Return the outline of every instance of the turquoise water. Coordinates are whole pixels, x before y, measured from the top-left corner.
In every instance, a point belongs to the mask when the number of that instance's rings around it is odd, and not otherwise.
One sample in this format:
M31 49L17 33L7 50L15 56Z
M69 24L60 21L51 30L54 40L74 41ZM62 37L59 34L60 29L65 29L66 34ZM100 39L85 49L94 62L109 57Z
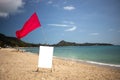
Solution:
M120 46L70 46L66 47L55 47L54 49L54 53L53 55L57 57L72 59L79 60L88 61L100 63L111 64L119 65L120 67ZM30 48L20 48L23 49L28 52L37 53L39 53L39 48L37 47L34 47Z

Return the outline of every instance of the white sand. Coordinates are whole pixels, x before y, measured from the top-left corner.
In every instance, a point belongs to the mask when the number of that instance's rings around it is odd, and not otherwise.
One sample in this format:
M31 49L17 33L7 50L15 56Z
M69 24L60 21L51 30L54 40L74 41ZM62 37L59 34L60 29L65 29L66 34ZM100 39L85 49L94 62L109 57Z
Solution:
M110 67L105 66L101 66L90 64L85 63L81 62L78 62L67 60L58 59L54 58L53 61L53 71L52 73L50 69L39 69L39 72L35 72L37 68L38 59L38 55L33 54L29 54L25 52L24 53L20 52L17 52L17 50L8 48L4 48L6 49L0 49L0 80L120 80L120 68Z

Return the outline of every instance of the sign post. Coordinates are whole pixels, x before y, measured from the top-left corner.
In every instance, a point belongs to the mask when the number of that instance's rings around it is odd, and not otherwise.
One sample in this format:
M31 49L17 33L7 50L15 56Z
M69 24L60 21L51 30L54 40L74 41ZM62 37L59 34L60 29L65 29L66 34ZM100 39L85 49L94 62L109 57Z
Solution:
M48 69L52 68L52 63L53 55L54 47L46 46L40 46L39 49L39 56L38 63L38 67L37 72L39 69L40 68L50 68Z

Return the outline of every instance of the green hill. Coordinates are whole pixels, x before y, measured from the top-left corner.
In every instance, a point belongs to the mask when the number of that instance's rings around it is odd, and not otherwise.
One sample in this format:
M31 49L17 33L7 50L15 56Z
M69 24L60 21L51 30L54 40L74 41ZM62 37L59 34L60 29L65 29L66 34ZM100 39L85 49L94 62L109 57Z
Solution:
M6 36L5 35L0 33L0 47L19 47L17 46L22 47L37 47L41 45L46 46L104 46L111 45L113 44L105 43L82 43L68 42L63 40L59 42L56 44L51 45L47 44L34 44L25 42L14 37L10 37Z
M53 45L56 46L108 46L109 44L109 46L113 44L105 43L81 43L69 42L63 40L61 41L57 44Z
M27 43L18 39L14 37L10 37L6 36L5 35L0 33L0 47L19 47L17 46L22 47L26 47L39 46L36 44Z

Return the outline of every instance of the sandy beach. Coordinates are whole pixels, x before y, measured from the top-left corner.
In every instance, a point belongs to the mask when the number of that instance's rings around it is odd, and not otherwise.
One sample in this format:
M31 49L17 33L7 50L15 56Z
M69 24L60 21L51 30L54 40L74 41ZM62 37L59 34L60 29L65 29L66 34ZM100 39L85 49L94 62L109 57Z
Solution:
M9 48L3 48L1 49L0 50L0 80L120 80L120 68L111 67L107 66L102 66L90 64L82 62L78 62L69 60L65 60L56 58L53 58L53 68L52 73L50 69L39 69L39 72L36 72L37 68L38 60L38 55L33 54L26 52L19 52L15 49Z

